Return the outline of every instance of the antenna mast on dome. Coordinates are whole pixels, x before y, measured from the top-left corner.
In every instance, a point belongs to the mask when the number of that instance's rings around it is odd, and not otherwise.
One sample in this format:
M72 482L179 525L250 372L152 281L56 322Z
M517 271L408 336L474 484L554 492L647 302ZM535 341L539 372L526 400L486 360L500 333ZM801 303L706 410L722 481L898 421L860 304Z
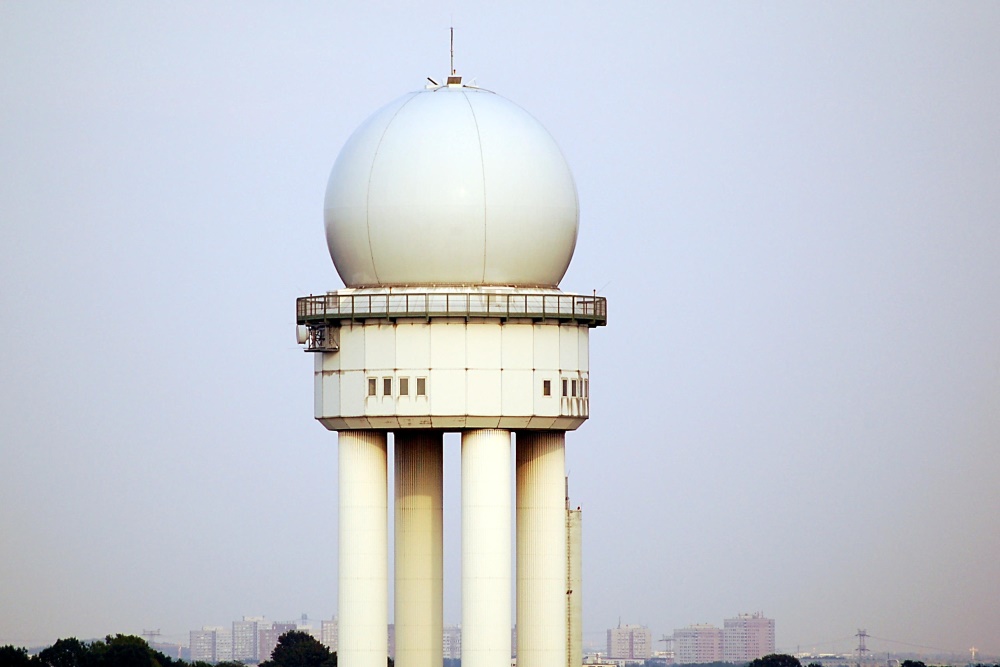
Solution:
M450 70L447 79L447 84L450 85L460 86L462 82L462 77L457 75L454 64L454 29L453 25L450 29Z

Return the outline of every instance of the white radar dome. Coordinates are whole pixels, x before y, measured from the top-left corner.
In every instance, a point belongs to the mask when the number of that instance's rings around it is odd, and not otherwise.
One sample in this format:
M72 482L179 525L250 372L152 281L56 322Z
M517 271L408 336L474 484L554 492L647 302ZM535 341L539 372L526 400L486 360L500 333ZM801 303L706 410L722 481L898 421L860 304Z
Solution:
M572 174L554 139L539 122L516 104L490 91L451 84L408 94L375 112L349 138L330 173L325 200L325 224L329 250L337 271L347 287L410 285L499 285L556 287L568 268L576 243L579 216L577 194Z

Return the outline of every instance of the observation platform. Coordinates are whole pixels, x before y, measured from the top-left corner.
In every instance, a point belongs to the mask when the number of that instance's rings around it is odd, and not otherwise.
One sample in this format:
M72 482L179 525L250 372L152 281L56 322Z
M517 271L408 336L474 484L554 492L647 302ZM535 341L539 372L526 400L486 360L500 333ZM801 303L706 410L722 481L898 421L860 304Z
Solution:
M400 319L466 318L507 320L512 319L526 319L536 322L552 321L579 324L593 328L607 325L607 302L605 297L568 294L557 292L528 292L520 290L508 292L458 291L375 292L344 290L325 294L297 298L297 324L309 326L335 326L339 322L381 319L393 322Z

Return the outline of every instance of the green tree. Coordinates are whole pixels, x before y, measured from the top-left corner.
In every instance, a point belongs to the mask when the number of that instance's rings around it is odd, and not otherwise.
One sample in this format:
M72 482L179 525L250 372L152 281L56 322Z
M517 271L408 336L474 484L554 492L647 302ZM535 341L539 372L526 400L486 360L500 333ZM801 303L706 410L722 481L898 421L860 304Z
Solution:
M28 655L26 649L14 647L13 645L0 646L0 667L30 667L32 660Z
M900 664L900 667L927 667L923 661L905 660Z
M755 659L749 663L748 667L801 667L800 661L793 656L785 654L771 654Z
M262 662L259 667L336 667L337 663L336 654L330 652L328 648L306 632L293 630L285 633L280 636L269 660Z
M90 648L83 642L75 638L58 639L52 646L42 650L36 657L43 667L91 667L95 662Z

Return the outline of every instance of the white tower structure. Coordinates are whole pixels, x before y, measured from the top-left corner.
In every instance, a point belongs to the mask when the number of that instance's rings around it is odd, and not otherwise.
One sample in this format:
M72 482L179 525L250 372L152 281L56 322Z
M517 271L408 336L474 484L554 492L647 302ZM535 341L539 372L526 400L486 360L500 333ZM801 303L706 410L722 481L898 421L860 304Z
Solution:
M385 667L388 613L387 435L393 433L395 481L395 658L397 667L439 667L442 663L442 439L445 432L461 432L462 562L462 658L464 667L509 667L512 571L511 445L516 436L516 614L518 667L561 667L567 664L569 627L567 597L567 522L565 502L565 432L579 427L589 416L589 330L607 323L605 298L564 293L557 288L572 258L578 231L578 198L570 169L551 135L528 112L493 92L465 85L453 74L446 83L405 95L374 113L348 140L331 171L324 206L329 252L346 288L297 300L299 339L315 356L315 418L339 435L339 663L344 667Z

